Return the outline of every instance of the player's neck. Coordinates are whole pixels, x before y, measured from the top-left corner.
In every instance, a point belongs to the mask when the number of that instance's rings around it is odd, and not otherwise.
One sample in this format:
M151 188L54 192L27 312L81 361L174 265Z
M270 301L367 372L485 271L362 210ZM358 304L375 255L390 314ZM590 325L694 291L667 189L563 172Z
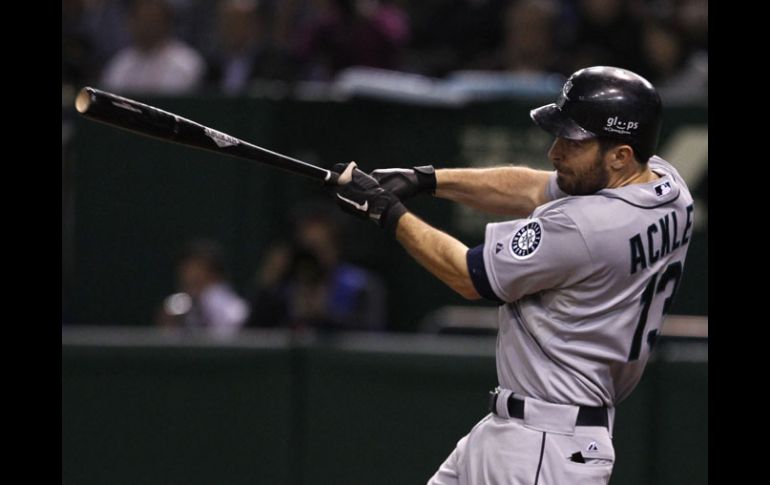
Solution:
M617 188L634 184L641 184L648 183L659 178L661 178L646 165L642 170L628 174L619 174L616 179L608 184L608 188Z

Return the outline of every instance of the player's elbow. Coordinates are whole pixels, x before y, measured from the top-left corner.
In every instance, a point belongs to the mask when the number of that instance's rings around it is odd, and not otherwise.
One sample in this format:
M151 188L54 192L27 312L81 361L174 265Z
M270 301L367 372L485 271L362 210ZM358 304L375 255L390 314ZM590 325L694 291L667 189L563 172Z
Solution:
M468 300L477 300L481 299L481 295L478 293L473 284L470 280L466 281L463 281L453 286L453 289L464 298Z
M470 276L465 255L463 255L462 261L458 263L458 268L445 282L456 292L464 298L468 300L477 300L482 297L476 289L473 281Z

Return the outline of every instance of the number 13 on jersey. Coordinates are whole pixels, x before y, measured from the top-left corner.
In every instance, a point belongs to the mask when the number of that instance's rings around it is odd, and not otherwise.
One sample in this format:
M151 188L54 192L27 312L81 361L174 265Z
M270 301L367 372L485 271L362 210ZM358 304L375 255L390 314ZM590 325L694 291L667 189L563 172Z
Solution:
M640 353L650 309L655 298L665 291L669 284L673 279L673 285L670 293L663 303L661 315L658 319L658 327L661 325L664 317L670 309L675 294L679 284L682 273L682 264L679 260L668 265L663 272L654 274L650 279L642 295L641 302L642 309L634 335L628 359L628 361L638 360ZM651 349L658 334L658 328L649 331L647 340Z

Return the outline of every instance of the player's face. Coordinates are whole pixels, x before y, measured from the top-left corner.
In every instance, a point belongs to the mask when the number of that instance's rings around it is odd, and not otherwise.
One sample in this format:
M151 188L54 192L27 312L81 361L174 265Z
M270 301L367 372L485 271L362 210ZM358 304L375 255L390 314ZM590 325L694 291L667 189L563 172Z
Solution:
M557 171L557 183L560 189L571 195L587 195L595 193L608 185L609 181L609 172L605 165L604 156L601 152L598 141L592 139L579 141L560 138L556 138L548 153L548 155Z

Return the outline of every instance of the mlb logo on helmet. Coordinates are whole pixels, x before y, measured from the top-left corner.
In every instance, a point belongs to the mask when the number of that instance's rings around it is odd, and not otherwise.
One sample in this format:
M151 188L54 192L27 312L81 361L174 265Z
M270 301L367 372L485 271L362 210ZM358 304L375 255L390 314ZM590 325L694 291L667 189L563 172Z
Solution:
M571 89L573 85L571 80L567 80L563 86L561 95L558 98L555 104L557 105L559 109L563 108L566 101L570 101L568 96Z

